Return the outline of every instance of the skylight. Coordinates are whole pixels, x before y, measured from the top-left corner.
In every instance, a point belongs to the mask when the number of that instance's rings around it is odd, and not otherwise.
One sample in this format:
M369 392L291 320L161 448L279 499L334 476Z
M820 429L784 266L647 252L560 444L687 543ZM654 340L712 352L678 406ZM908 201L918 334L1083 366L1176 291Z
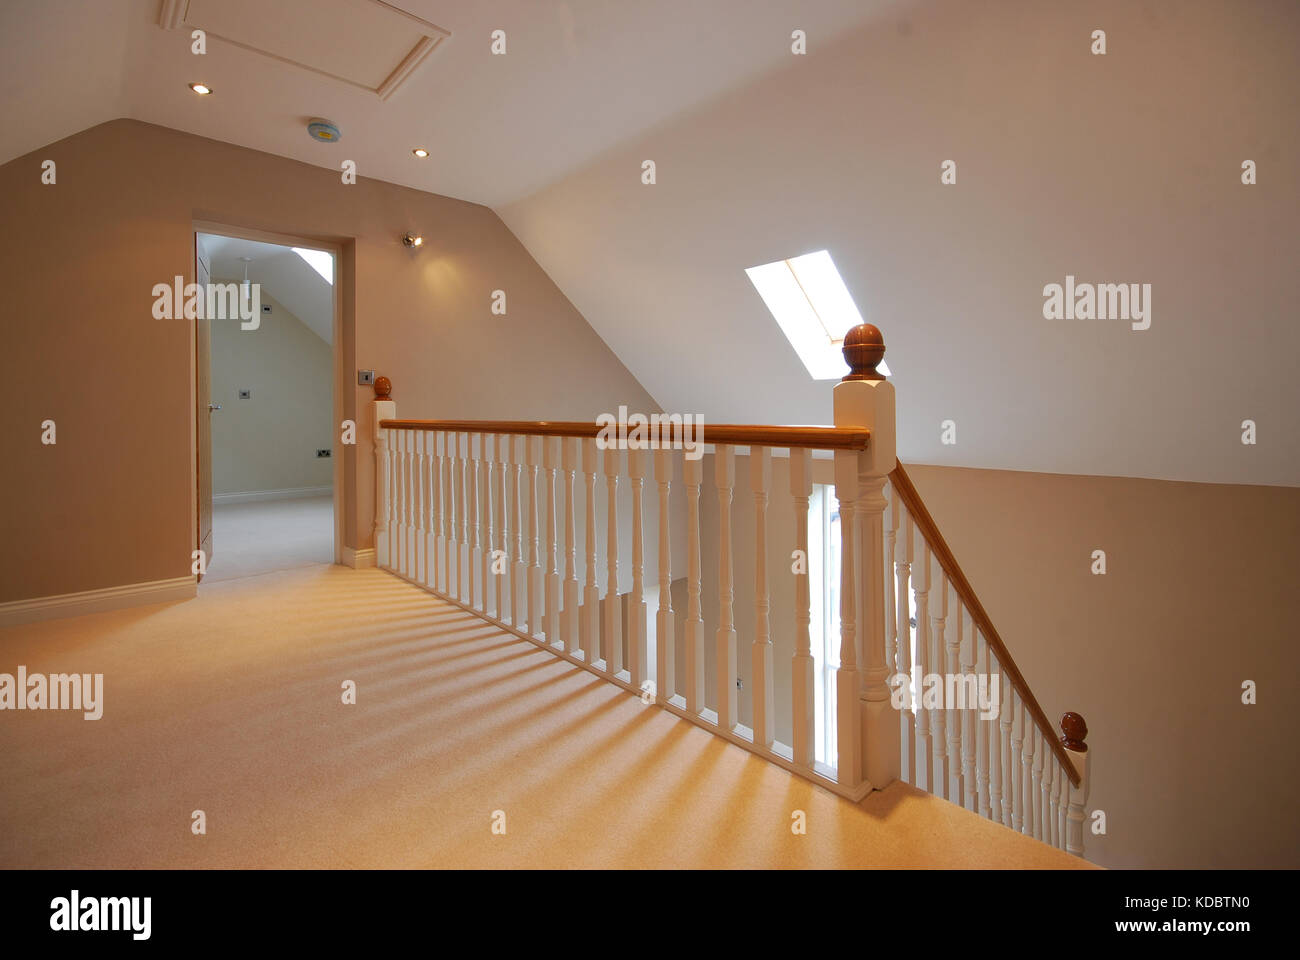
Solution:
M290 248L305 261L329 284L333 285L333 256L328 252L303 248Z
M840 379L849 370L842 356L843 338L852 327L864 322L827 250L821 251L746 269L746 273L813 379L818 380ZM883 360L877 369L886 376L891 375Z

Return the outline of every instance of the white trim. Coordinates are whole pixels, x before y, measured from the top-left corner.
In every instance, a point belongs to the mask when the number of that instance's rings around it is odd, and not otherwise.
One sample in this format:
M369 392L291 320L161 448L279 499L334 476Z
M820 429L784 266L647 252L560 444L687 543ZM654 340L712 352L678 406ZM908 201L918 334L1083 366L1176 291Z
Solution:
M341 549L343 553L342 563L355 569L362 569L376 566L376 553L373 547L357 549L345 546Z
M177 578L123 585L74 593L0 603L0 627L100 612L138 605L168 602L195 598L197 583L193 575Z
M221 494L213 494L213 504L229 504L278 500L330 495L333 489L330 485L296 488L289 488Z

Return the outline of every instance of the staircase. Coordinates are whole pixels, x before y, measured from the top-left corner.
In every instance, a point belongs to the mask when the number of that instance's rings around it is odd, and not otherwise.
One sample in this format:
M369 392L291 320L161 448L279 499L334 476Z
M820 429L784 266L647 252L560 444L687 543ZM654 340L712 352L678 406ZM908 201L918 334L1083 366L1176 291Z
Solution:
M1082 857L1090 755L1082 716L1065 713L1058 737L895 454L895 387L877 370L886 350L879 330L865 323L848 332L842 349L851 372L834 387L834 427L709 425L689 416L603 416L594 422L398 420L388 378L378 377L373 407L376 467L375 546L379 566L610 682L853 801L899 779L1021 833ZM838 662L826 663L821 699L834 698L834 711L819 711L809 584L809 503L818 474L831 480L838 509ZM706 636L702 562L714 531L702 536L705 442L712 446L717 573L709 614L717 628ZM752 497L752 556L736 556L737 448L747 448L745 485ZM791 618L772 624L771 569L789 569L794 600ZM654 482L656 584L646 583L646 480ZM793 542L774 542L771 497L788 496L794 520ZM673 610L673 542L686 546L686 610ZM752 613L752 630L736 630L737 563L751 586L740 588ZM736 681L738 656L750 656L750 708L742 714ZM630 532L630 583L620 590L620 534ZM773 490L773 459L787 460L788 491ZM778 699L774 631L789 662ZM712 644L714 689L706 690L706 652ZM833 746L817 760L817 737ZM579 564L578 524L586 535ZM675 664L680 631L683 663Z

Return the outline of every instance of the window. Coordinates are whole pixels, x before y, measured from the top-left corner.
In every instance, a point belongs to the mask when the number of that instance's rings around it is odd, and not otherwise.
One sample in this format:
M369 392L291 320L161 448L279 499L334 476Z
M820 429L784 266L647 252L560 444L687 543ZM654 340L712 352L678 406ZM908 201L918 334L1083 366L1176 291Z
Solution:
M835 673L839 666L840 634L839 603L840 559L840 524L838 504L830 485L815 484L809 504L809 593L811 610L810 633L814 668L815 722L814 753L816 761L833 766L836 725L836 690Z
M821 251L746 269L746 273L813 379L818 380L840 379L848 370L842 354L843 338L852 327L864 322L828 251ZM891 374L883 361L877 369L886 376Z
M302 248L290 248L306 262L329 284L333 285L333 256L329 252Z

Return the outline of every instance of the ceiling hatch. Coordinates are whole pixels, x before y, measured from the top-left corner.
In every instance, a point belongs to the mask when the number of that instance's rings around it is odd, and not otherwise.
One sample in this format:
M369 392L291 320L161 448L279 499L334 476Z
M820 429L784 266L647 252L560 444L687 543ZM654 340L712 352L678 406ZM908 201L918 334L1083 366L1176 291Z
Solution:
M204 30L207 35L301 68L368 90L386 101L451 33L381 0L167 0L163 0L158 25L169 30L181 27Z

